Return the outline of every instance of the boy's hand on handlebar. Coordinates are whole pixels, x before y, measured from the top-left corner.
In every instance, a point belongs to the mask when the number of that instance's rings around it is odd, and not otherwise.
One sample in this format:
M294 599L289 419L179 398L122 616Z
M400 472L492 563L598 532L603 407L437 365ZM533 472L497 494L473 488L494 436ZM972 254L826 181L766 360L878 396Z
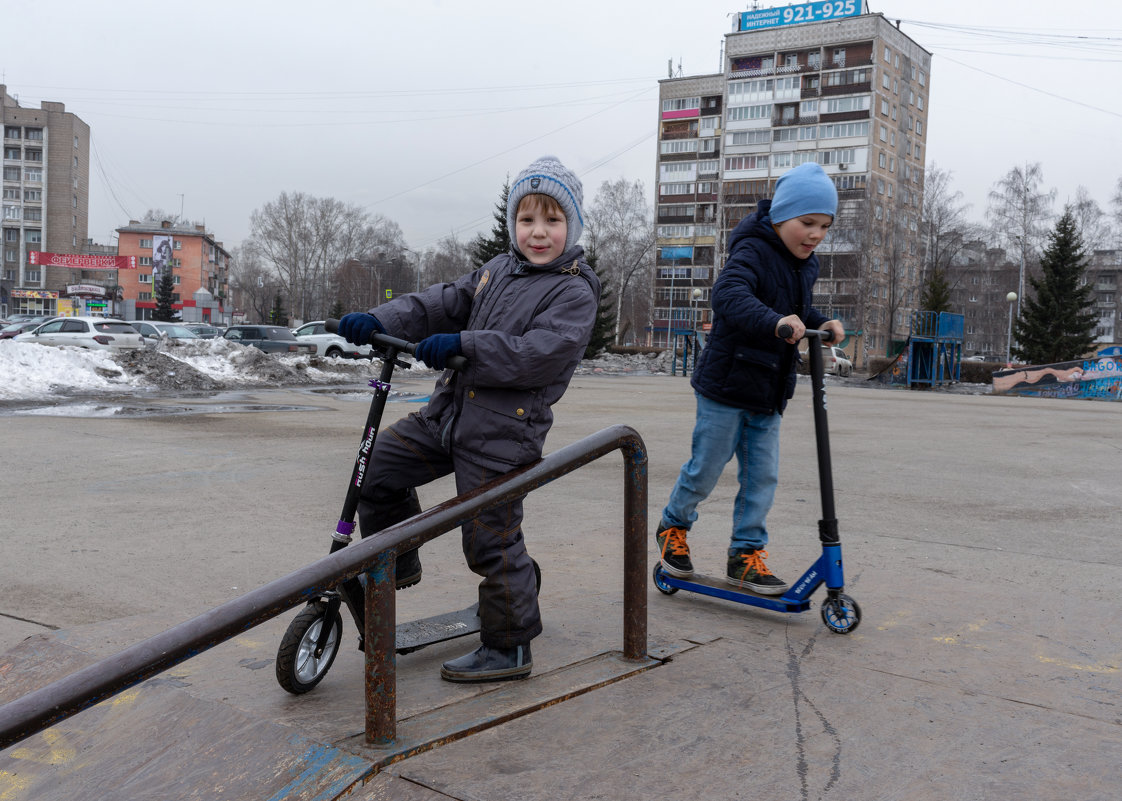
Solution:
M348 313L339 320L338 333L351 343L358 345L364 345L369 344L371 335L375 333L386 334L385 328L373 315L364 312Z
M459 333L453 334L437 334L429 336L416 344L414 351L414 356L431 367L438 370L444 370L450 357L462 355L462 347Z
M776 336L783 339L790 344L796 344L803 336L806 330L805 326L801 319L796 315L789 315L780 319L776 326L775 332ZM789 331L783 330L784 326L789 327ZM784 337L784 332L789 335Z
M840 343L845 337L845 332L844 327L840 321L836 320L830 320L822 325L822 329L832 332L832 337L827 341L831 343Z

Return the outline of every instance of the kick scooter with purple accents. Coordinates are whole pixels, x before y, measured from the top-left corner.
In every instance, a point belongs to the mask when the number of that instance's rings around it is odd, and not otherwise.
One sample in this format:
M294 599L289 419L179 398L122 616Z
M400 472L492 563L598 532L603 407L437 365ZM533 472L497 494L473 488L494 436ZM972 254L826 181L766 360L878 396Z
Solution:
M861 611L857 602L844 593L844 576L840 542L835 507L827 422L823 356L817 342L830 342L831 331L808 329L804 336L811 341L808 351L812 387L814 420L822 511L819 527L822 554L782 596L765 596L728 584L724 579L696 574L687 579L674 577L663 570L660 562L656 562L653 573L654 583L659 590L668 595L684 590L781 612L798 613L810 608L810 597L820 585L826 584L826 597L821 606L821 618L831 631L841 634L851 633L860 623ZM788 326L782 326L777 334L785 340L792 332Z
M365 629L364 587L358 577L347 580L313 598L293 620L282 638L276 660L276 678L283 689L294 694L303 694L313 689L328 672L339 650L342 630L341 606L348 607L359 633L359 650L364 648L362 636ZM332 535L330 554L346 546L353 540L362 483L391 387L394 367L410 368L411 364L397 359L400 353L414 353L415 344L382 334L372 334L370 344L381 353L382 363L379 378L368 382L374 390L358 454L353 468L339 521ZM480 630L477 603L461 610L398 625L396 629L395 651L400 654L410 653L432 644L476 633ZM450 358L448 366L459 371L467 364L463 356ZM333 334L338 331L338 320L328 319L324 327ZM540 567L533 562L539 590L541 582Z

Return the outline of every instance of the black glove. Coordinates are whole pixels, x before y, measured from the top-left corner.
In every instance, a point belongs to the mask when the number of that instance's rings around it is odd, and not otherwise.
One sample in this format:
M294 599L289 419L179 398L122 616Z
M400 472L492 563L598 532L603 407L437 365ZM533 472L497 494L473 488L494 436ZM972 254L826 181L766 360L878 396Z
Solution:
M338 333L348 341L357 345L365 345L370 344L370 336L375 333L386 334L385 328L373 315L363 312L358 312L344 315L339 322Z
M457 356L462 354L460 335L456 334L437 334L429 336L415 345L414 356L419 360L438 370L444 370L448 361L453 356Z

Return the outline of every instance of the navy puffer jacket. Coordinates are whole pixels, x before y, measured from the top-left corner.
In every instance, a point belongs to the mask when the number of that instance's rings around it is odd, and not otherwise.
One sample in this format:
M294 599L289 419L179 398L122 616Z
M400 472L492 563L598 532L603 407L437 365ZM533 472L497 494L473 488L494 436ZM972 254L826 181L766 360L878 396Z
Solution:
M795 257L775 233L769 215L771 200L762 200L756 213L740 222L729 237L729 258L712 289L713 324L690 383L704 397L731 406L761 413L781 413L795 390L797 348L774 335L780 318L796 313L808 328L818 328L829 319L811 306L812 290L820 268L815 254L804 260Z

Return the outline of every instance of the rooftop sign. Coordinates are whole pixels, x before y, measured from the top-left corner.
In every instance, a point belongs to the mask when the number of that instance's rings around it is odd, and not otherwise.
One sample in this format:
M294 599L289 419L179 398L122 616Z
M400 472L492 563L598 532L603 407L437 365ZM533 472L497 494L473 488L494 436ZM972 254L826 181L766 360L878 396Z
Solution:
M861 0L827 0L820 2L813 2L770 9L759 9L739 13L739 31L747 31L786 25L825 21L859 15L862 4Z

